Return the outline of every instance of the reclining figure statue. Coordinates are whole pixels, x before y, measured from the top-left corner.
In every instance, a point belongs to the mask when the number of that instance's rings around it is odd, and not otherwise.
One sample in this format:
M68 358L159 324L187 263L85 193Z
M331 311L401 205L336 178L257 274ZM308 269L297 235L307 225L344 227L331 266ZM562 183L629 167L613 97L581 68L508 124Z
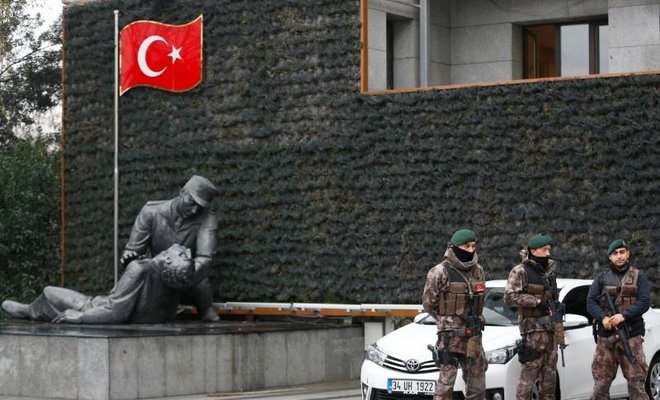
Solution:
M43 293L29 305L9 300L2 302L2 309L13 318L47 321L58 323L98 324L153 323L160 323L174 318L179 304L179 289L191 286L194 274L194 263L191 257L190 250L178 244L174 244L151 259L147 258L139 258L130 262L117 284L107 296L88 296L70 289L51 286L44 288Z

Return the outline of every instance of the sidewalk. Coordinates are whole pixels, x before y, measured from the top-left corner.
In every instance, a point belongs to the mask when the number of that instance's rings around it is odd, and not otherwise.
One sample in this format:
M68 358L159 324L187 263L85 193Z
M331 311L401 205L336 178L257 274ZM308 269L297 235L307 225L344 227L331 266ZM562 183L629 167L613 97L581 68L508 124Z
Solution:
M213 393L196 395L153 398L148 400L214 400L218 399L225 400L360 400L360 384L358 380L314 384L256 391L244 392L220 393ZM0 396L0 400L54 400L50 398L45 398Z

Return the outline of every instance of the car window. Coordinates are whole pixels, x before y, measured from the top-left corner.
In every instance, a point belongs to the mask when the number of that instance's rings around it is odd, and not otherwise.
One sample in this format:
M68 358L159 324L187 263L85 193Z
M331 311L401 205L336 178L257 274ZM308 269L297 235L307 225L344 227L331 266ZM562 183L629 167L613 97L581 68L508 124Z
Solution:
M486 289L483 314L485 319L486 325L493 325L504 326L517 325L517 312L504 302L504 287L493 287Z
M487 325L506 326L517 325L517 313L515 310L504 303L504 288L500 287L486 289L483 314L486 324ZM416 322L420 324L431 325L436 324L436 321L432 316L427 314L427 315Z
M426 325L435 325L436 323L436 321L434 317L429 314L426 314L426 316L416 322L416 323Z
M588 319L589 323L592 323L593 320L591 316L587 311L586 302L588 293L590 286L584 285L571 289L566 295L562 301L566 307L566 313L582 315Z

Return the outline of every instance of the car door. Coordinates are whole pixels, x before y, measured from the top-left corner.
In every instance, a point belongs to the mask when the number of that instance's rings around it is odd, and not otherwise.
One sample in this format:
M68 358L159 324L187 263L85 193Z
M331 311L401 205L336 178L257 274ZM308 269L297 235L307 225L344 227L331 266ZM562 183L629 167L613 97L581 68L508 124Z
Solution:
M586 300L590 285L582 285L570 289L563 298L562 302L566 305L566 313L581 315L588 319L589 325L566 329L565 334L567 347L564 351L565 359L565 367L562 366L560 353L558 364L558 370L560 378L561 394L561 399L584 399L589 397L593 389L594 382L591 372L591 365L596 347L591 323L592 319L586 309ZM627 388L626 382L619 369L616 377L611 386L610 393L613 398L625 395Z
M562 364L562 357L560 352L557 367L560 380L562 399L584 399L589 397L593 388L593 379L591 373L591 363L595 349L595 344L592 332L591 319L586 310L586 297L589 289L588 285L574 287L564 296L562 301L566 306L566 313L579 315L588 319L582 326L565 328L565 341L567 346L564 351L565 368Z

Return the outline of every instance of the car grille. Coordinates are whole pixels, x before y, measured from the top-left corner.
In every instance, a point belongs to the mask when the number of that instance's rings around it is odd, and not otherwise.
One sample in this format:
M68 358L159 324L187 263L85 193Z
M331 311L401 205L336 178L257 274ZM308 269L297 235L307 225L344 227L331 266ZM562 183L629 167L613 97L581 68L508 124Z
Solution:
M434 396L428 395L414 395L395 393L389 393L385 390L379 389L372 389L371 400L432 400ZM454 400L464 400L463 392L454 392L452 398Z
M383 367L394 370L407 373L415 374L430 373L439 371L435 364L432 360L420 363L418 371L413 371L409 370L406 366L406 361L391 356L387 356L383 364Z

